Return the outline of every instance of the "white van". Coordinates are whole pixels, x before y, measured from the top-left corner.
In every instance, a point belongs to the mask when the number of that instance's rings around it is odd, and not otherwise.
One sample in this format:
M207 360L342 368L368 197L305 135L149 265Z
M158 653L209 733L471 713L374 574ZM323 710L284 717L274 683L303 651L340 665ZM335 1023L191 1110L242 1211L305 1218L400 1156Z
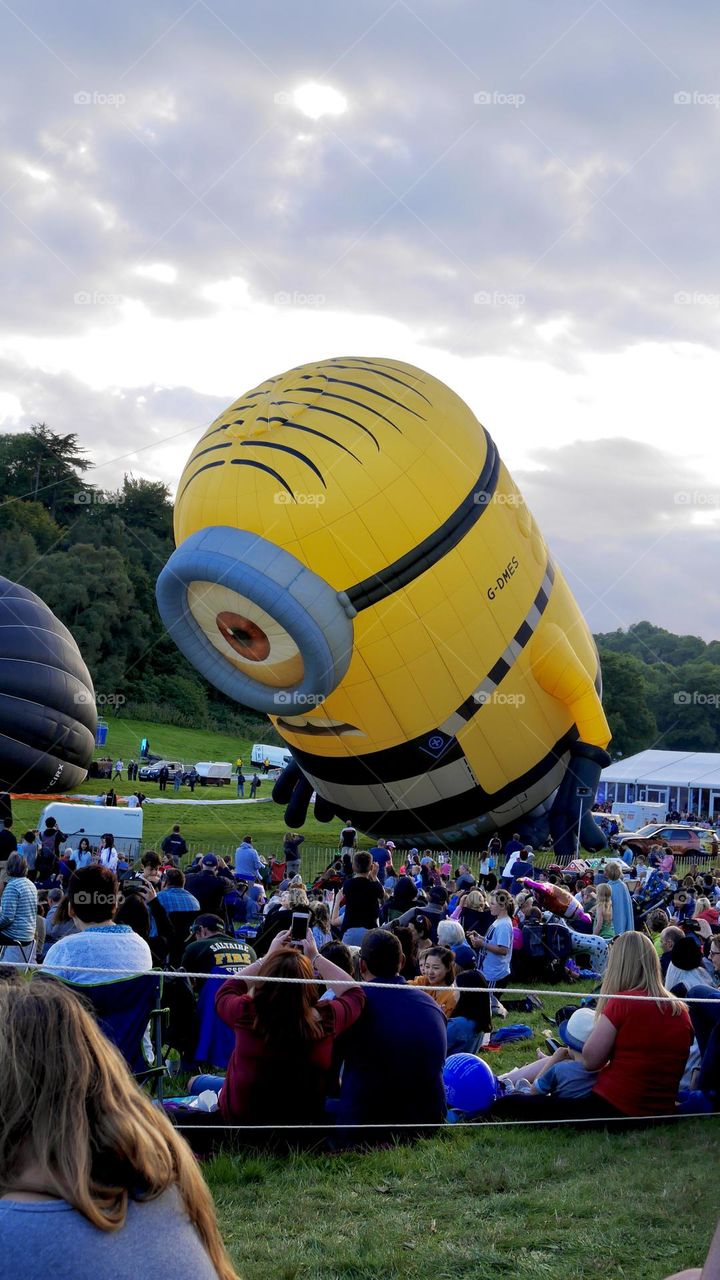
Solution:
M293 760L289 748L255 743L252 748L251 755L251 763L256 766L262 766L263 762L267 759L271 767L282 769Z
M229 762L197 762L194 767L198 775L198 781L201 786L210 785L221 785L230 783L233 770L233 765Z
M622 821L622 829L626 832L635 832L645 825L650 824L662 824L665 817L665 805L648 802L615 802L612 806L612 815L619 817Z
M109 833L113 834L115 847L126 854L131 863L140 857L143 826L143 812L141 808L108 807L101 805L53 802L46 805L41 814L38 825L41 835L48 817L55 818L59 829L67 836L66 845L76 851L80 840L83 836L88 839L92 848L101 847L103 834Z

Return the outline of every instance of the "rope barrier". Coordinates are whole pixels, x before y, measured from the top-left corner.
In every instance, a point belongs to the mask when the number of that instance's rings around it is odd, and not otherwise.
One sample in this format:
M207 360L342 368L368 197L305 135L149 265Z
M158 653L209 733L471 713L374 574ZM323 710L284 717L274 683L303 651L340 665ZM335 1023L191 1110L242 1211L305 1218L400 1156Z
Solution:
M317 985L357 987L399 991L410 989L427 992L448 990L448 985L429 985L415 986L411 981L389 982L356 980L349 976L345 979L318 975L312 978L301 978L251 974L245 980L242 969L238 974L151 969L143 971L89 966L82 963L58 966L57 972L46 962L5 961L0 958L0 967L34 970L58 976L65 972L75 970L84 974L116 975L125 978L154 974L165 979L198 979L224 982L236 978L249 984L272 982L299 985ZM674 1003L679 1000L686 1004L717 1004L720 996L694 997L657 996L627 993L610 993L556 990L512 987L488 987L484 988L455 988L459 991L473 990L494 995L501 1003L503 997L514 995L531 995L541 999L545 997L572 999L583 997L607 999L616 996L628 1001Z
M715 1117L720 1117L720 1112L680 1113L675 1112L659 1115L584 1117L508 1120L503 1119L429 1122L388 1122L378 1123L336 1122L330 1118L326 1124L263 1124L259 1125L195 1124L189 1125L173 1124L179 1130L213 1130L250 1132L257 1131L321 1131L326 1132L340 1129L363 1130L385 1130L452 1129L464 1127L501 1127L623 1123L627 1124L640 1121L649 1122Z

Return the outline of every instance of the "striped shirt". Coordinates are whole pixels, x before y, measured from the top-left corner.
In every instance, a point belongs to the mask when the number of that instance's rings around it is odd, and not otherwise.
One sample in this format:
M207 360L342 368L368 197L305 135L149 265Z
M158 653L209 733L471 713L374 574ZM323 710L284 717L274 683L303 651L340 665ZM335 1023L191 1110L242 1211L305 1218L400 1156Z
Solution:
M18 942L27 943L35 938L37 921L37 891L34 884L24 877L12 877L8 880L0 901L0 933Z

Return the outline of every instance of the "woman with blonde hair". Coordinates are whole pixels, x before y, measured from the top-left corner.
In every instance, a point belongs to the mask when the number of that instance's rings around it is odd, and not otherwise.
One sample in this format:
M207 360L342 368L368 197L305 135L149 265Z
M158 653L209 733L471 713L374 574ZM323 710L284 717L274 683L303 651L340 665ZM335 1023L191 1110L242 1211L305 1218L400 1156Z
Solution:
M32 982L0 983L0 1073L4 1094L0 1117L0 1252L4 1274L30 1280L92 1280L99 1276L151 1275L157 1280L238 1280L219 1235L212 1199L189 1147L131 1078L123 1059L76 997L53 979L36 978Z
M693 1038L692 1025L685 1003L669 994L663 983L659 959L651 940L644 934L629 932L617 937L610 947L608 964L596 1010L594 1025L583 1046L579 1070L598 1074L591 1092L583 1098L560 1100L512 1095L494 1104L493 1113L503 1118L621 1120L674 1114L677 1094Z
M619 1115L646 1116L673 1113L678 1088L686 1063L693 1036L691 1020L683 1002L671 996L664 985L658 955L650 939L642 933L628 932L617 938L610 949L608 964L596 1010L596 1023L583 1048L583 1064L590 1071L600 1071L592 1097Z

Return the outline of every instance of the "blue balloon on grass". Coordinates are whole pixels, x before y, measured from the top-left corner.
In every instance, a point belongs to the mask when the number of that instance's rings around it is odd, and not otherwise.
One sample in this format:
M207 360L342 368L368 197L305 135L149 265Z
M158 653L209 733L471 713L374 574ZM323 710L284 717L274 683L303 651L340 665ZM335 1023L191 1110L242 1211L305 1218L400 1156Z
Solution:
M468 1113L486 1112L495 1100L496 1094L496 1083L494 1074L484 1060L469 1053L452 1054L446 1061L443 1074L448 1107Z

